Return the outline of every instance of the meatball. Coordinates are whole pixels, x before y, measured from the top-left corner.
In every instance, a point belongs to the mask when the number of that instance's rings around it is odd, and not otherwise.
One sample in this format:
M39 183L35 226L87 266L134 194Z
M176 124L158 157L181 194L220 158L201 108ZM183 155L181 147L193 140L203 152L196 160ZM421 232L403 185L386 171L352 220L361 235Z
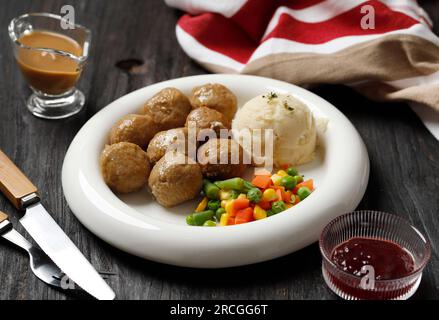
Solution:
M151 116L161 131L181 127L183 127L186 119L192 108L188 98L181 92L177 89L173 88L166 88L158 93L144 104L141 110L141 114L145 114Z
M154 167L149 178L149 186L154 196L158 203L165 207L173 207L189 200L193 199L199 195L202 189L203 179L200 167L197 163L182 154L174 152L168 152Z
M147 149L147 155L150 162L154 164L160 160L164 156L166 152L170 151L175 150L186 155L188 150L188 133L187 128L179 128L166 131L159 132L151 141Z
M208 129L214 130L218 138L221 129L230 129L231 127L230 121L221 113L213 109L205 107L201 107L193 110L189 115L186 121L186 127L189 127L190 122L196 123L197 135L203 130Z
M124 117L115 124L112 128L110 132L110 144L115 144L121 142L128 142L139 145L142 149L146 149L149 143L156 133L159 131L153 120L150 116L146 115L136 115L132 114Z
M206 85L194 88L192 91L191 102L193 108L207 107L216 110L221 113L231 122L233 119L237 111L237 99L235 95L226 87L220 84L206 84Z
M118 193L129 193L137 191L146 185L151 169L146 154L139 146L132 143L125 142L121 142L116 144L106 146L101 155L100 162L103 177L107 185L114 191Z
M236 177L241 177L244 173L247 166L244 162L244 152L240 145L233 140L223 139L211 139L199 148L198 153L198 159L203 175L208 178L221 179L228 179Z

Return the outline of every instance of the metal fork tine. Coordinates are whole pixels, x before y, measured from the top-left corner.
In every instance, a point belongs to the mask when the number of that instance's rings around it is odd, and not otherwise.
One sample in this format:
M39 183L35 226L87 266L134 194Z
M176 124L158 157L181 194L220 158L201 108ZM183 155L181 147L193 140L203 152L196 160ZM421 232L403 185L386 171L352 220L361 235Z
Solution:
M7 219L6 227L2 226L2 232L1 236L28 252L30 259L30 266L32 271L39 279L53 287L64 290L67 289L62 287L64 277L66 276L64 272L58 268L54 262L38 247L34 246L13 228L12 224ZM111 272L99 272L103 279L107 280L111 276L115 276L118 274ZM82 290L79 286L75 285L75 289L69 289L68 292L81 292Z

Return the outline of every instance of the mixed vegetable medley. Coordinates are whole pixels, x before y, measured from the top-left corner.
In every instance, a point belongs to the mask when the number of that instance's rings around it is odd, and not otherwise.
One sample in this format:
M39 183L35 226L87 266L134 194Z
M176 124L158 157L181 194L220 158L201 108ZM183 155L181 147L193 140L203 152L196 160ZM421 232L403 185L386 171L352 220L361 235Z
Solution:
M199 204L194 213L188 216L186 219L187 224L193 226L200 226L211 227L236 225L264 219L284 211L292 207L309 196L314 190L314 184L313 179L304 181L304 177L293 167L289 167L274 174L262 171L257 173L252 182L247 181L241 178L235 178L223 181L212 182L206 179L203 182L203 199Z

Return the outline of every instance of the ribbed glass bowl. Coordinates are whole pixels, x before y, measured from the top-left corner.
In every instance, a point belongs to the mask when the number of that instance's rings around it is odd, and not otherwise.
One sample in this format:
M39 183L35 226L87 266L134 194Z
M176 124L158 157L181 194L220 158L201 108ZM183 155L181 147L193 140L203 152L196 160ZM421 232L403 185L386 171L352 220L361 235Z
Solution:
M406 300L416 292L422 277L422 272L430 258L431 252L430 244L422 234L407 221L395 215L373 211L357 211L338 217L328 224L322 232L319 245L323 258L322 270L324 278L328 286L341 298L349 300ZM342 270L332 262L331 257L336 247L352 238L357 237L384 240L396 243L410 253L414 261L414 270L409 274L401 278L385 280L374 280L374 286L366 286L362 282L363 277L353 275Z

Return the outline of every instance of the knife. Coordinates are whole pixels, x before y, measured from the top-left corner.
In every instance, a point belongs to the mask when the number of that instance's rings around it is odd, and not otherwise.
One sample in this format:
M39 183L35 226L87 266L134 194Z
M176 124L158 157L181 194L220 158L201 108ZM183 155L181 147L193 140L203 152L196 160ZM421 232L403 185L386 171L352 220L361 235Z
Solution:
M46 210L41 203L37 188L33 184L0 149L0 190L17 209L25 212L19 221L30 235L40 247L67 276L79 286L97 299L104 300L114 300L115 294L112 290L57 224Z

